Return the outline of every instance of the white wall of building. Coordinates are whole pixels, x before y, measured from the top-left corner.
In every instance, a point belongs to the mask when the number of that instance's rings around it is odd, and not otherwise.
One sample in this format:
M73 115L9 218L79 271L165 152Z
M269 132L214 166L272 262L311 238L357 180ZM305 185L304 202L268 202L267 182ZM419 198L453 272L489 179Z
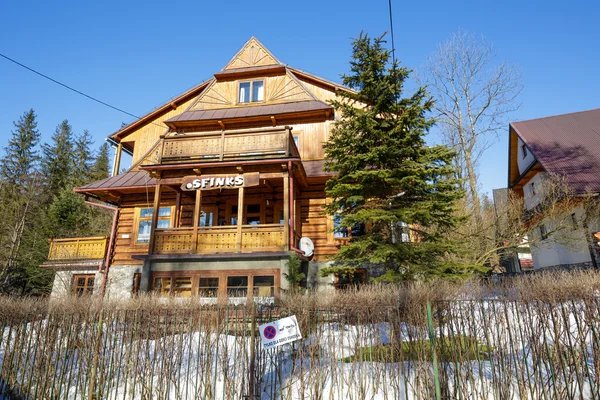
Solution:
M531 235L534 239L531 245L531 251L534 265L534 269L539 269L558 266L568 266L591 263L591 259L588 245L581 222L583 211L582 207L577 207L569 212L565 213L561 221L549 221L547 218L542 221L532 230ZM541 224L545 226L550 237L542 241L540 229ZM576 223L573 223L571 214L575 213L575 219Z
M519 174L522 174L529 166L535 162L535 158L527 147L525 156L523 150L524 142L518 137L518 150L517 159Z

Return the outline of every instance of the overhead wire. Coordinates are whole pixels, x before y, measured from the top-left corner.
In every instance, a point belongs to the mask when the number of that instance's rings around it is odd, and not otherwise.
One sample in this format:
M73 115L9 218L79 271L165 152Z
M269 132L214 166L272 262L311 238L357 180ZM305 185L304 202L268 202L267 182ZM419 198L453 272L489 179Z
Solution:
M0 52L0 57L1 57L48 80L89 99L112 109L120 112L132 117L136 118L138 120L142 118L134 114L128 112L122 109L105 102L97 98L80 91L34 69L11 58L1 53ZM163 128L165 126L157 124L153 122L150 123Z

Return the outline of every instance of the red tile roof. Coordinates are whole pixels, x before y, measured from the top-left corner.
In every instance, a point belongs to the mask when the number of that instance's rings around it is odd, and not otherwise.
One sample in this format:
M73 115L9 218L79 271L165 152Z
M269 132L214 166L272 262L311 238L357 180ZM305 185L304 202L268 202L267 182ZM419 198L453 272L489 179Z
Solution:
M510 124L515 133L519 136L547 172L565 175L571 187L579 193L583 193L589 190L600 193L600 109L592 110L549 117L512 123Z

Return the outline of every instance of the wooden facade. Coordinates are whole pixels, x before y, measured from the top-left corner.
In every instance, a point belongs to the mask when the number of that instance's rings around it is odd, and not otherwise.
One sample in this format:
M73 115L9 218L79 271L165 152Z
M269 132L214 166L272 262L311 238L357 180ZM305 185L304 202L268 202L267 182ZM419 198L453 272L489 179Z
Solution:
M334 109L326 102L335 98L337 91L348 89L281 64L261 43L252 37L226 66L211 79L110 136L112 141L133 154L132 166L126 173L76 189L79 194L118 206L119 215L106 263L111 267L131 265L134 287L182 297L217 292L224 295L233 291L227 284L236 281L248 296L275 295L283 283L281 269L259 260L288 259L290 252L296 251L301 237L309 237L315 245L313 261L325 262L347 238L334 234L334 220L324 212L327 201L324 190L329 174L323 170L324 157L323 144L327 139L334 119ZM228 266L228 259L248 260L246 269L232 271ZM55 249L67 244L55 243Z

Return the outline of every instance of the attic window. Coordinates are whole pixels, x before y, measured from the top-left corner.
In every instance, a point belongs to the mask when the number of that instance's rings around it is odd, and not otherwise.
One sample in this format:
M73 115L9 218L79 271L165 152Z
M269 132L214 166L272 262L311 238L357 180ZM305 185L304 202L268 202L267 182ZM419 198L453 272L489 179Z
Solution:
M256 81L247 81L239 83L239 92L238 101L239 103L260 102L264 101L264 80L258 80Z
M527 147L524 143L521 147L522 149L523 159L525 159L526 158L528 154Z

